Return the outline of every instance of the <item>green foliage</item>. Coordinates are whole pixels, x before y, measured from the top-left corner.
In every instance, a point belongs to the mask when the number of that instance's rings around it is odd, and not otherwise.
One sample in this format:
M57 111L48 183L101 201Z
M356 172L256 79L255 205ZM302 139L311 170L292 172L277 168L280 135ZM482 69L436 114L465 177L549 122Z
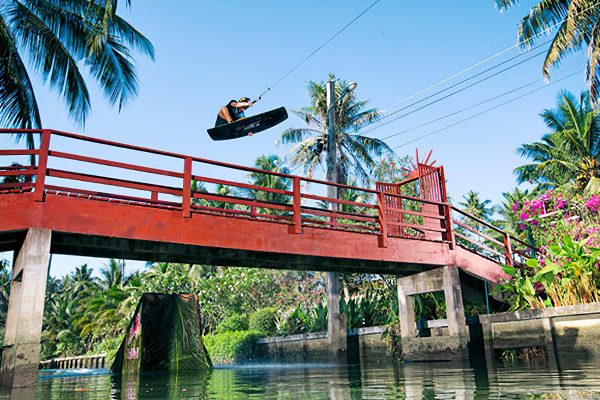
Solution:
M0 104L0 124L7 127L28 128L42 128L41 117L31 79L23 60L27 60L32 70L40 74L45 82L62 97L67 106L69 114L77 123L83 124L90 112L91 104L90 96L84 75L97 82L110 104L120 108L138 94L138 81L132 53L137 51L153 59L154 49L150 41L117 14L117 1L98 2L90 0L40 1L23 1L9 0L3 2L0 8L0 95L4 101ZM33 136L29 133L26 137L28 147L33 148ZM87 74L82 71L86 66Z
M584 49L588 58L588 66L586 70L586 80L593 98L597 101L600 88L600 29L598 29L598 20L600 16L600 9L596 0L542 0L528 9L528 14L523 17L518 28L518 40L522 48L530 48L539 41L545 41L548 33L557 25L543 64L543 73L545 77L549 78L552 67L558 66L564 58L572 52ZM518 0L496 0L497 7L503 11L518 3Z
M414 303L415 317L417 321L441 319L446 318L446 307L444 293L442 292L432 292L430 293L426 293L414 296Z
M248 329L252 331L257 331L265 333L267 335L271 335L276 334L277 330L277 309L270 307L262 308L256 311L250 315L249 320Z
M100 342L94 343L93 347L87 353L87 355L95 355L105 353L106 355L107 364L109 364L113 361L118 350L123 340L124 332L123 332L116 336L107 338Z
M310 307L305 307L298 305L277 318L276 327L277 334L282 335L289 335L316 332L321 332L327 330L327 305L323 302L319 302L316 306Z
M204 335L204 342L211 359L214 364L225 364L249 362L258 360L264 355L257 344L257 340L265 336L264 333L255 331L240 331L236 332L228 332L217 334Z
M355 92L349 92L336 103L335 111L336 115L335 140L336 145L338 182L347 183L351 175L364 184L368 184L370 180L370 171L376 167L375 157L380 157L386 155L395 156L393 150L382 140L363 135L357 134L357 130L379 119L379 112L375 109L367 109L368 101L357 100ZM289 153L291 166L302 166L307 176L312 176L317 166L325 162L327 135L326 112L327 108L326 81L317 82L310 81L307 86L310 105L294 112L307 126L302 128L290 128L282 132L279 140L282 145L292 144ZM336 80L335 87L336 99L340 96L347 84L344 80L337 80L331 73L327 80Z
M228 332L245 331L249 329L248 317L245 315L237 313L233 313L220 323L216 328L215 333L218 334Z
M558 108L554 110L546 110L540 115L551 132L542 137L541 141L523 145L517 149L517 153L531 160L531 162L515 169L519 182L534 182L544 187L573 187L575 193L585 190L591 193L600 193L600 166L598 162L600 155L600 125L598 111L593 109L588 93L583 92L578 100L571 92L563 91L558 95Z
M363 292L356 295L348 299L344 299L340 303L341 312L346 316L348 329L352 329L370 326L384 325L394 320L397 310L397 302L394 302L394 295L390 298L377 291L368 288Z
M581 242L574 241L571 237L565 235L559 245L551 245L546 257L542 263L536 259L527 260L527 269L522 269L506 266L504 269L507 274L511 276L511 280L498 287L499 292L510 297L512 311L527 308L538 308L582 304L600 301L600 272L599 267L600 249L586 246Z

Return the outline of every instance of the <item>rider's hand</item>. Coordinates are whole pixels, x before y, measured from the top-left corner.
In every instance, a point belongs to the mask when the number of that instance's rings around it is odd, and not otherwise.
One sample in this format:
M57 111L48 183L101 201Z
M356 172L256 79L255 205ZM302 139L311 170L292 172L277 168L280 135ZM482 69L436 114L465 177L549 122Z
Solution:
M247 103L247 107L251 107L253 104L253 102L252 101L248 101Z
M249 137L253 136L253 134L254 133L250 132L248 134Z

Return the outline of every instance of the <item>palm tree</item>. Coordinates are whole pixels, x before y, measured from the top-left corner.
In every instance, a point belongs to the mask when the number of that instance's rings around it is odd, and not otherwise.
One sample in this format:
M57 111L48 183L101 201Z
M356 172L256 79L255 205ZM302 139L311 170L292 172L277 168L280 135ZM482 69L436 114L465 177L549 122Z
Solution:
M288 178L265 173L253 172L247 176L251 185L264 187L270 189L275 189L287 191L291 190L292 180ZM241 196L264 202L284 204L289 203L290 197L284 194L275 193L268 191L249 189L242 188L238 191ZM290 171L281 159L275 155L262 155L255 160L255 168L267 171L284 174L290 174ZM281 214L284 212L270 208L260 208L261 213L272 214Z
M515 210L520 209L531 194L528 189L522 190L516 187L510 192L501 193L504 199L501 204L496 209L497 212L502 218L493 224L499 226L500 228L514 236L519 236L520 232L519 225L521 221Z
M569 91L562 91L558 98L558 108L553 110L545 110L541 115L547 127L551 129L551 133L544 135L541 141L523 145L516 150L518 154L533 161L515 169L519 183L529 181L548 186L555 187L574 183L574 189L596 193L600 192L600 167L598 163L600 155L600 119L597 111L592 109L588 93L583 91L578 101Z
M69 284L65 284L69 289L69 291L76 295L89 290L95 286L94 280L92 277L93 270L86 265L88 264L83 264L75 269L75 270L69 277Z
M335 129L337 152L337 170L338 182L348 182L351 173L365 185L369 183L369 172L376 167L374 156L390 155L395 156L393 150L384 142L378 139L360 135L355 133L358 129L379 119L380 115L376 109L365 109L369 101L358 100L354 92L350 92L336 104L336 125ZM278 141L283 145L294 144L289 151L290 166L300 165L304 167L304 171L307 176L313 176L316 167L325 161L327 138L326 114L327 108L326 83L310 81L307 88L311 105L299 111L294 111L308 126L301 128L291 128L284 131ZM345 81L337 80L335 84L335 91L338 97L347 85ZM335 76L330 74L327 80L336 80Z
M543 65L543 74L547 79L550 74L550 68L558 65L565 56L571 53L586 48L588 56L588 62L586 76L593 99L597 102L600 88L600 8L597 0L542 0L530 9L530 13L522 19L518 29L518 40L523 48L529 48L535 43L537 39L549 32L554 26L558 26L546 55ZM518 3L518 0L496 0L496 3L501 10L505 10Z
M463 201L459 203L463 210L468 213L476 217L485 221L489 221L493 213L493 209L490 207L491 201L487 199L482 201L479 197L479 193L469 190L465 196L463 196Z
M109 262L103 266L100 270L101 279L100 280L100 286L103 290L107 290L113 287L122 287L125 280L124 272L125 264L123 260L109 259Z
M40 111L30 77L30 71L24 62L25 57L30 63L29 68L42 75L44 80L61 95L67 106L69 114L77 124L83 125L90 110L90 96L81 68L85 65L90 76L99 84L110 104L119 109L137 95L138 89L137 73L133 61L132 50L136 50L153 59L155 50L149 40L123 19L116 14L118 4L117 0L98 1L92 0L5 0L0 8L0 100L0 125L18 128L42 128ZM25 135L28 148L34 147L32 135ZM18 135L17 141L23 137Z
M470 239L470 241L457 236L457 242L465 247L476 250L480 247L474 243L479 243L486 242L481 235L474 232L479 232L493 235L493 232L489 232L488 228L471 218L460 215L460 222L469 229L462 226L457 226L455 230L456 233ZM467 213L486 222L490 222L493 214L493 209L490 205L491 201L487 199L482 201L479 197L479 193L470 190L463 197L463 201L459 202L460 208Z

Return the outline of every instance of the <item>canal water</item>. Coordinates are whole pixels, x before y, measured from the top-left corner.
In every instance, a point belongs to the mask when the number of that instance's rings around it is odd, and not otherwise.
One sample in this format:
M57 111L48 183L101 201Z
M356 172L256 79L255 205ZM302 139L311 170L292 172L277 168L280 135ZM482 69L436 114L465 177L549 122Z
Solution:
M313 364L251 365L218 368L207 374L189 373L176 374L156 373L143 374L137 379L123 381L105 372L100 374L96 371L54 371L41 375L35 390L0 394L0 399L42 399L46 400L99 399L131 400L154 399L331 399L514 399L600 399L600 361L580 362L574 361L561 363L560 369L553 369L544 364L522 364L510 365L498 364L493 370L487 371L484 365L474 367L468 363L425 363L403 364L396 367L372 365L329 366Z

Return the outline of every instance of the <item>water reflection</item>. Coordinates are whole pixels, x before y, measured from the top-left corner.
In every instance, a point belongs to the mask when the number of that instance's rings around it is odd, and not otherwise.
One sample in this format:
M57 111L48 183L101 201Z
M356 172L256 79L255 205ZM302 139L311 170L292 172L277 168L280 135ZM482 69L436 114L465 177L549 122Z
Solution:
M128 400L163 399L336 399L415 399L419 400L440 399L475 400L496 398L509 399L600 399L600 361L583 363L573 360L568 362L562 361L560 371L545 364L533 365L499 365L487 373L485 365L466 363L419 363L394 366L384 364L339 366L315 365L259 365L229 368L219 368L209 373L185 373L175 374L155 373L123 378L107 374L94 376L70 376L48 379L40 379L35 390L0 394L0 399L84 400L99 399Z

